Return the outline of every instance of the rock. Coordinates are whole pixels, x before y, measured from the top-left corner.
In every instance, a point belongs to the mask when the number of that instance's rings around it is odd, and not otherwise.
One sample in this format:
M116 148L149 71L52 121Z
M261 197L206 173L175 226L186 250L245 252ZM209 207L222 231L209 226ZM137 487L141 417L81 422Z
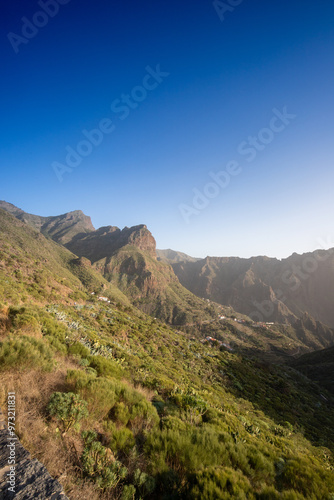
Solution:
M36 459L32 459L29 453L21 444L16 436L10 436L0 409L0 500L68 500L61 485L54 479L50 475L45 467ZM8 462L10 449L7 445L11 443L15 443L15 492L9 491L8 475L10 471L10 465Z

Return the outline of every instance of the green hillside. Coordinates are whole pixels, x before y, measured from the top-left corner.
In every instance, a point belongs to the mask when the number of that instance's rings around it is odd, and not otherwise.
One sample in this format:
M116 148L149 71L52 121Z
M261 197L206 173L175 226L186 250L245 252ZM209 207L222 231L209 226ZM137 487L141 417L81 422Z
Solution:
M129 304L128 299L115 287L110 284L98 273L92 269L89 262L79 258L62 246L49 239L45 238L42 234L17 219L0 208L0 293L14 303L24 303L33 301L37 303L48 303L54 301L69 303L79 299L87 299L87 294L102 292L115 301L119 301L125 304Z

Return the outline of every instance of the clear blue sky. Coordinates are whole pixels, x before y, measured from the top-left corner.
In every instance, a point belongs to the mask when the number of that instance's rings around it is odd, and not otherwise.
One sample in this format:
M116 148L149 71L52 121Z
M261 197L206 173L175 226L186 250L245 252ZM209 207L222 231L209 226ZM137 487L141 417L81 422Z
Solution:
M37 1L12 0L1 4L1 55L0 104L1 184L0 197L32 213L51 216L80 208L91 217L96 228L105 225L129 226L145 223L155 236L159 248L172 248L195 256L228 255L247 257L259 254L280 257L320 248L319 238L334 243L333 211L334 205L334 1L245 0L229 11L217 13L212 1L123 1L53 0L42 8ZM59 173L59 163L69 169L66 146L75 149L85 138L82 131L96 129L101 123L110 132L92 137L98 145L82 147L86 155L72 171ZM209 175L225 170L232 160L238 164L227 182L219 187ZM272 118L286 107L288 114L296 116L286 124ZM213 196L193 203L199 192L206 190ZM152 76L159 66L163 76ZM53 167L57 161L58 178ZM247 144L255 138L256 146Z

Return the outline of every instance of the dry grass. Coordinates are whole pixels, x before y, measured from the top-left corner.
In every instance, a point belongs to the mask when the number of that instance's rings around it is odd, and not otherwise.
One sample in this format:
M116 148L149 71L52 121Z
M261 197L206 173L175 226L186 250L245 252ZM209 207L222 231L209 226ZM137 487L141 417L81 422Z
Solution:
M135 390L142 395L147 399L147 401L151 402L155 395L155 392L152 390L148 388L144 387L140 385L136 385L135 387L134 385Z
M84 481L81 474L79 458L82 452L82 443L79 434L71 433L63 438L56 431L56 424L48 419L46 408L51 394L56 391L67 391L68 387L65 380L67 370L77 367L72 361L60 357L57 371L50 373L33 370L22 373L16 371L1 373L0 406L6 416L6 404L8 392L16 392L16 432L22 444L30 453L33 458L37 458L48 470L51 476L57 479L62 484L68 497L72 500L80 500L87 499L91 500L108 499L107 495L102 494L93 483Z
M7 333L10 328L11 324L9 319L8 314L9 309L8 306L3 306L0 310L0 340L2 340L7 334Z

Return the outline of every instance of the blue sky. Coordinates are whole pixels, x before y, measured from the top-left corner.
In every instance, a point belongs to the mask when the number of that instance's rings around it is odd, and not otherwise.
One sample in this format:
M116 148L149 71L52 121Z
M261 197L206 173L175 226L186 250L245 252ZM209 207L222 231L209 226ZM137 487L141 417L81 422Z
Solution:
M1 186L0 197L32 213L51 216L80 208L91 217L96 228L104 225L131 226L145 222L155 237L159 248L172 248L196 256L216 255L248 257L261 254L280 258L321 247L320 240L334 244L333 212L334 152L334 5L332 1L317 2L245 0L225 12L221 1L220 17L211 1L175 1L117 2L78 0L13 1L1 6L1 28L0 51L2 62L0 105L1 114L0 137ZM211 173L225 172L230 161L238 164L238 174L230 176L225 186L212 186ZM270 127L275 113L285 112L293 117L288 124L275 122L275 132ZM83 152L75 169L66 162L68 149ZM93 137L96 145L82 145L88 139L83 132L97 129L102 124L107 128ZM255 138L257 146L247 155L243 152ZM194 199L199 192L201 200L200 210ZM209 198L204 194L208 188L213 196Z

